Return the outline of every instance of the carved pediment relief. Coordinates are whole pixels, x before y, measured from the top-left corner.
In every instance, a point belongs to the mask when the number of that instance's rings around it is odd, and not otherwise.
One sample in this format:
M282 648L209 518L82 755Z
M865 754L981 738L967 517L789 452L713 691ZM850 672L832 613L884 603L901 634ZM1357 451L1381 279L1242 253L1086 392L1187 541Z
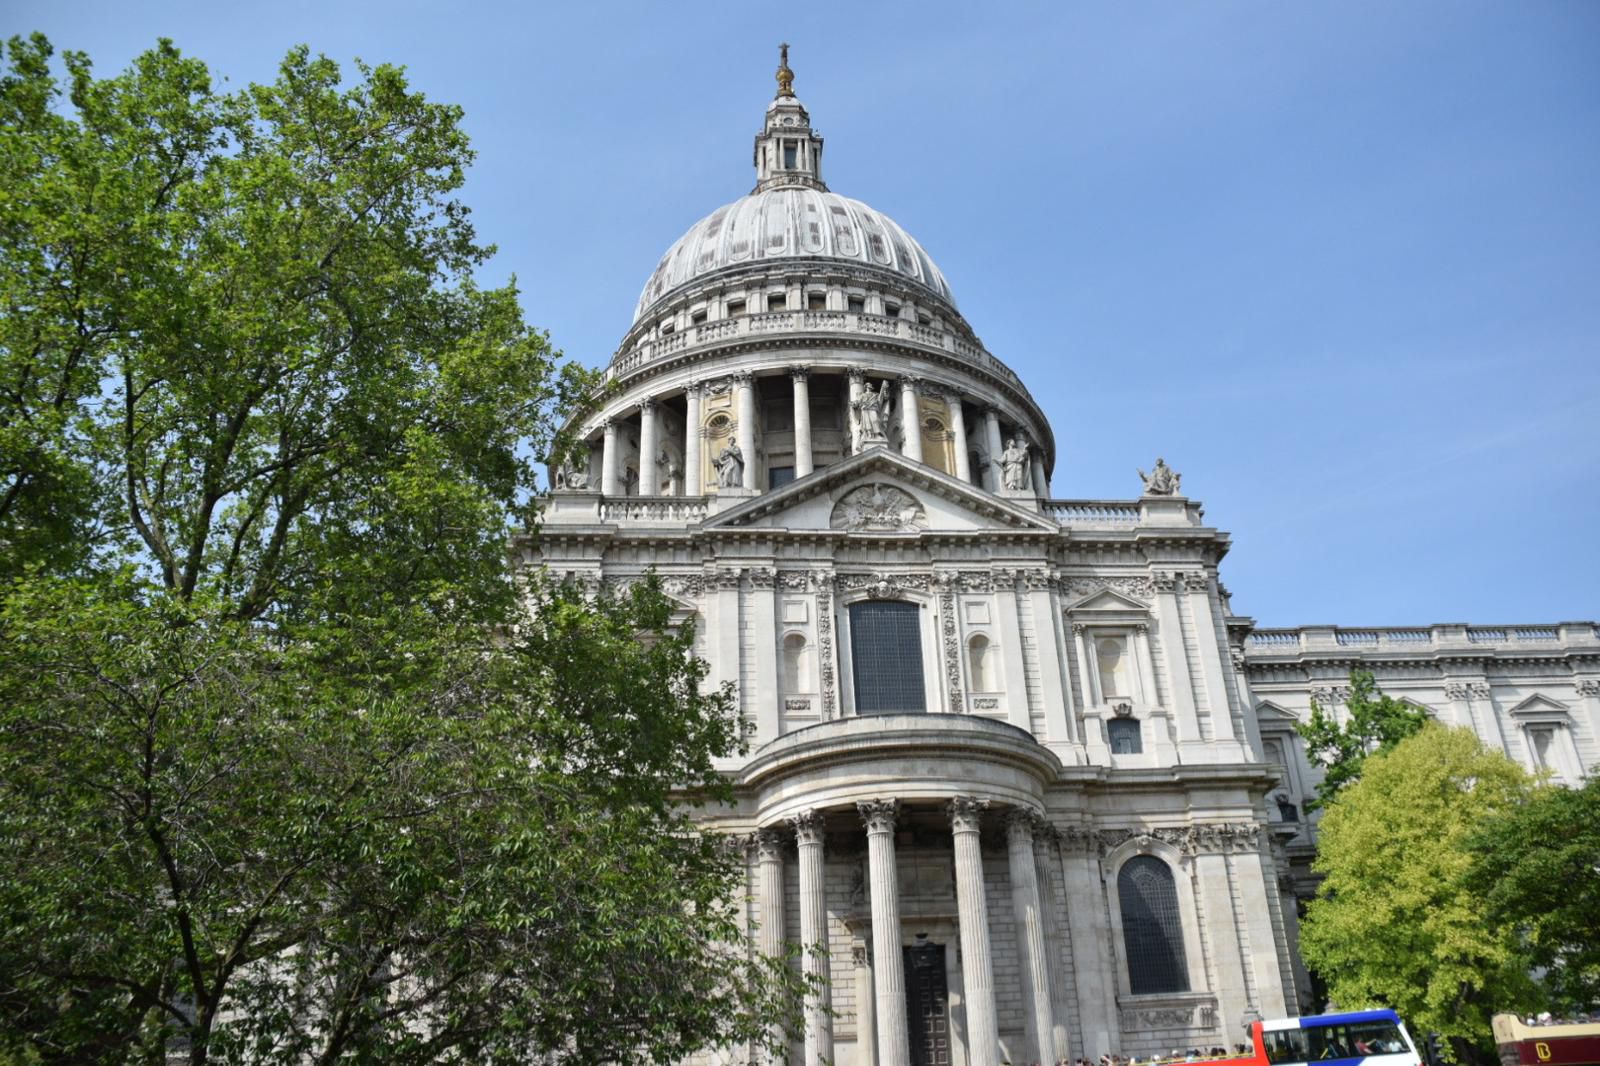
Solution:
M922 504L910 494L892 485L875 483L860 486L846 493L834 505L830 522L831 528L855 531L884 531L907 532L917 531L927 527L927 516Z

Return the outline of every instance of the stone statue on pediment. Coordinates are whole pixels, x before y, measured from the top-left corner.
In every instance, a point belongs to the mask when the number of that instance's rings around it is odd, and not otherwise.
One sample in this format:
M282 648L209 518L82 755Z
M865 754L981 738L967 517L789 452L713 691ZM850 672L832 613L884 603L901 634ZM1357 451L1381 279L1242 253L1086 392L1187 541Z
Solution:
M857 435L862 444L886 442L885 427L891 418L892 398L889 381L884 380L876 391L870 383L864 387L861 398L853 403L852 411L857 421Z
M719 487L736 488L742 485L744 469L744 459L742 451L736 441L730 440L726 446L720 451L713 461L717 474Z
M1144 495L1177 496L1181 487L1181 475L1176 473L1165 463L1163 458L1158 457L1152 472L1147 475L1141 468L1138 472L1144 486Z
M1022 438L1014 438L1007 441L1005 450L1001 454L1000 459L1002 475L1002 487L1007 490L1023 490L1027 487L1028 463L1028 442Z
M589 476L587 468L570 461L556 468L554 488L558 491L587 491L589 487Z

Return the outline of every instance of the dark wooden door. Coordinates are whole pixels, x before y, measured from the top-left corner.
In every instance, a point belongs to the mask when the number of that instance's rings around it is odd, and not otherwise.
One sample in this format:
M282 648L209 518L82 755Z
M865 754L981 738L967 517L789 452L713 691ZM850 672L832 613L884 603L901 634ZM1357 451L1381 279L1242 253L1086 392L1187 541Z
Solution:
M911 1066L950 1066L945 945L922 944L903 949Z

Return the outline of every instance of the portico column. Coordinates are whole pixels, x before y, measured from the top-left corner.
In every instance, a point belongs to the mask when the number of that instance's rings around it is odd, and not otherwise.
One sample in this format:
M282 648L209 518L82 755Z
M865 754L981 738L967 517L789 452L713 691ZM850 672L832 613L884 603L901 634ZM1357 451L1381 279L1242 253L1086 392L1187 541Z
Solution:
M736 377L737 397L737 439L743 460L742 486L747 489L757 488L756 471L756 447L755 432L756 410L752 375L742 374Z
M1045 1063L1054 1061L1054 1029L1052 1001L1033 843L1033 812L1018 809L1009 817L1007 825L1009 868L1022 966L1024 1008L1029 1032L1035 1051L1030 1061Z
M620 459L616 423L608 419L603 424L603 439L601 493L607 497L613 497L619 494L619 469Z
M968 1060L971 1066L997 1066L999 1059L996 1007L980 843L979 816L986 803L971 797L956 797L949 806L953 834L963 988L968 1028Z
M809 809L793 818L798 847L802 967L804 975L812 982L805 999L805 1066L821 1066L832 1063L834 1056L831 1017L831 990L829 982L828 939L824 878L823 821L820 812Z
M705 493L703 463L701 445L701 403L702 389L698 383L691 383L686 390L687 414L685 436L685 481L684 496L699 496Z
M641 404L639 492L643 496L652 496L660 494L658 463L657 402L652 398L646 398Z
M1048 497L1048 489L1042 452L1036 446L1031 453L1031 469L1032 481L1035 493L1038 497L1043 498Z
M894 838L898 800L889 799L864 802L856 804L868 830L871 917L874 961L875 1009L878 1043L878 1066L909 1066L909 1049Z
M759 916L758 939L760 951L769 958L780 958L783 954L783 927L784 909L782 839L778 831L764 828L756 833L758 861L758 897ZM775 1028L772 1035L776 1038L782 1033ZM783 1059L774 1057L774 1062L782 1063Z
M993 491L998 491L1002 486L1000 475L999 461L1004 448L1002 440L998 414L994 407L985 411L985 433L989 449L988 458L988 472L994 481L989 487Z
M803 477L813 472L813 456L808 381L808 369L803 367L790 367L793 384L794 468L796 478Z
M849 435L849 453L853 455L860 451L860 443L857 405L861 399L864 385L864 372L859 368L850 366L847 370L847 406L845 417Z
M919 462L923 460L920 411L915 378L903 377L900 381L901 391L902 439L902 453L908 458Z
M950 394L945 398L950 412L955 451L955 474L961 481L972 483L972 476L962 398L956 394Z

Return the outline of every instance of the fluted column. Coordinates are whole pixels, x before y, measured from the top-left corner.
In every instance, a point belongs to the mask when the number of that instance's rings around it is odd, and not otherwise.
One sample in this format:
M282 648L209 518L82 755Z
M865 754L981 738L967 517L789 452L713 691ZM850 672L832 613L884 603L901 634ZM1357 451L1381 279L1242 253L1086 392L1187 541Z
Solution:
M608 419L603 424L603 441L601 491L604 496L613 497L619 494L619 481L620 459L618 437L618 428L614 421Z
M794 469L796 478L803 477L813 472L813 455L808 380L809 370L804 367L790 367L793 385Z
M1048 494L1048 489L1041 445L1035 445L1031 453L1031 466L1032 482L1035 494L1041 498L1046 498Z
M702 387L697 383L691 383L686 390L686 405L687 411L684 453L685 457L684 496L699 496L705 494L702 448L701 424L702 416L701 407Z
M997 492L1002 486L999 462L1004 446L1002 441L998 413L993 407L984 412L985 434L988 445L988 469L992 482L988 487Z
M1054 1028L1051 992L1033 842L1033 813L1019 809L1011 815L1007 824L1009 867L1022 967L1025 1014L1034 1049L1031 1061L1042 1063L1053 1062Z
M657 457L659 449L658 434L658 405L654 398L646 398L641 405L639 492L642 496L657 496L660 491Z
M900 380L901 396L902 438L902 452L906 457L919 462L923 460L920 412L916 379L903 376Z
M760 951L770 958L780 958L784 950L784 909L782 838L778 831L770 828L757 831L756 840L758 860L758 943ZM781 1039L781 1030L775 1026L771 1034L773 1040ZM775 1056L772 1062L781 1063L782 1059Z
M953 833L963 989L968 1029L968 1060L971 1066L997 1066L999 1059L996 1006L980 842L979 816L986 803L971 797L957 797L949 805Z
M861 450L857 404L861 401L864 385L864 372L859 368L851 367L847 369L847 405L845 414L849 435L849 454L856 454Z
M950 394L945 398L950 411L952 433L954 438L955 458L955 474L961 480L969 483L973 480L968 447L968 441L962 399L958 394Z
M805 1066L821 1066L832 1063L834 1056L831 1017L831 999L826 902L824 881L823 822L821 813L810 809L793 818L799 854L800 930L803 972L812 983L805 996Z
M898 801L891 799L858 803L858 809L867 827L870 883L870 895L874 964L875 1006L878 1042L878 1066L909 1066L909 1044L907 1024L894 836Z
M744 462L742 484L745 489L755 489L757 485L757 463L755 429L756 419L756 408L752 375L743 374L736 377L737 397L737 438Z

